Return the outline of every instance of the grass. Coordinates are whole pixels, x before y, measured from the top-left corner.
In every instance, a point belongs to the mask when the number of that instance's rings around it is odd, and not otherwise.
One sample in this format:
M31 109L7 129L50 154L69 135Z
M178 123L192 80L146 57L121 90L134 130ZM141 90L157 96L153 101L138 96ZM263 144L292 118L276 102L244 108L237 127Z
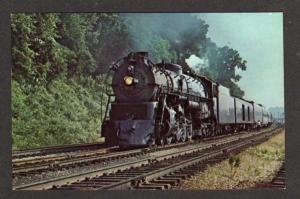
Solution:
M285 158L285 135L283 130L281 133L276 135L268 140L268 141L254 147L252 147L243 152L239 154L212 166L208 166L208 168L202 172L199 173L183 183L178 189L244 189L253 187L256 183L265 182L271 181L276 174Z

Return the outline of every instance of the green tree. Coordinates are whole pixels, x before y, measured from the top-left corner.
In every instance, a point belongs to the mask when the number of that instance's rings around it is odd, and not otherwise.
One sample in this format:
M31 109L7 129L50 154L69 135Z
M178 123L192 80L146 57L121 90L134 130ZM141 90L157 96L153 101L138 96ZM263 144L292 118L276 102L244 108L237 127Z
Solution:
M159 62L163 60L176 60L177 57L175 51L172 51L171 48L170 41L161 37L162 36L157 35L151 39L151 44L148 49L149 49L150 56L153 58L152 62Z
M241 90L236 83L241 79L240 75L236 74L236 69L238 68L242 70L246 70L246 61L241 58L237 50L232 49L227 46L221 47L217 47L217 45L209 39L207 39L206 46L206 55L209 62L209 66L205 68L200 68L200 73L206 75L215 81L216 81L229 88L232 95L239 97L243 97L245 92Z
M52 13L50 14L12 14L12 38L13 78L17 80L33 86L42 85L47 83L62 71L66 71L65 54L66 49L55 40L59 38L57 27L58 18L57 14Z
M74 56L70 60L68 64L69 71L71 74L84 75L89 75L93 74L96 75L107 72L109 65L114 61L129 52L130 44L130 36L127 30L127 26L120 17L119 14L107 13L85 13L75 14L65 13L60 15L60 33L62 36L60 40L61 43L66 46L74 52Z
M13 58L12 81L12 106L13 148L28 148L41 146L94 141L99 137L99 126L101 122L100 114L102 109L101 104L101 100L107 100L98 89L103 81L102 76L94 79L90 76L89 67L94 67L92 54L90 53L86 43L87 37L96 22L87 19L92 15L80 15L82 14L63 16L60 14L48 13L50 14L12 14L12 54ZM77 69L74 74L69 75L73 65Z
M86 40L88 32L93 26L95 22L95 20L92 14L84 13L78 14L72 13L64 13L60 15L60 33L61 37L59 41L61 44L65 46L73 52L69 60L68 65L69 73L71 74L84 75L88 75L92 72L95 67L95 60L88 48L87 42Z
M24 79L29 79L33 80L32 75L36 74L36 69L33 67L34 63L35 52L31 48L31 42L33 37L33 33L35 28L33 18L33 16L24 14L12 14L11 17L12 42L12 56L13 62L12 73L14 79L22 80L23 79L18 77L23 75Z
M91 31L89 36L87 40L89 45L88 45L90 50L96 61L98 68L98 72L104 73L107 72L109 65L121 57L126 55L129 51L131 43L131 39L126 25L122 19L120 18L119 14L113 14L99 13L95 15L97 19L94 27Z

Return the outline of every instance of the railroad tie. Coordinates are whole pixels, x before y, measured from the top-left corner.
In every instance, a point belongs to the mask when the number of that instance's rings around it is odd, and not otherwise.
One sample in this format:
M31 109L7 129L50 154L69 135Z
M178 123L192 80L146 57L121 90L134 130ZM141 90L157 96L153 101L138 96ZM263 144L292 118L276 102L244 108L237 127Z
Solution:
M137 189L143 189L158 190L164 190L167 188L165 187L171 186L166 184L161 185L157 184L139 184L139 185L134 188Z
M173 186L177 185L178 183L178 181L177 180L165 179L156 179L149 182L152 182L150 183L165 184L169 184Z
M174 180L178 183L180 183L183 179L178 177L168 176L165 176L157 178L160 180Z

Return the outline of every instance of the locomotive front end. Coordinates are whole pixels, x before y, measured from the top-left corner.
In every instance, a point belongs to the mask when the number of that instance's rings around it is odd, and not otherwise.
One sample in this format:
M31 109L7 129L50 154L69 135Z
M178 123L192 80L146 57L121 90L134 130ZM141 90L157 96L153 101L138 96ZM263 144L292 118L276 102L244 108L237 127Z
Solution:
M109 114L109 120L102 125L102 133L104 136L108 145L118 145L121 147L136 147L148 145L154 141L155 121L155 109L157 105L157 102L153 101L158 88L156 84L152 65L148 58L148 54L143 52L139 52L137 53L132 53L125 57L119 66L115 70L112 82L112 86L115 97L115 102L111 103L111 108Z
M113 90L116 97L119 102L130 103L136 102L149 101L153 96L156 90L155 79L153 72L153 67L150 62L148 58L148 54L143 52L137 53L131 53L126 57L125 57L123 61L120 65L115 71L113 78L112 83Z

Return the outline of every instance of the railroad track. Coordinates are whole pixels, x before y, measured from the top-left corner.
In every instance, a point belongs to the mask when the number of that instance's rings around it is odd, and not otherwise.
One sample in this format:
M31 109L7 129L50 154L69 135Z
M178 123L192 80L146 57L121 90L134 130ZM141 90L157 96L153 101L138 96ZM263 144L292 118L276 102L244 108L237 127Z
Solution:
M75 144L59 146L55 146L38 148L26 150L14 150L12 154L12 158L15 160L18 159L34 157L39 156L43 156L60 153L65 153L69 152L82 151L94 150L98 149L105 148L105 144L104 143L96 142L95 143L81 144Z
M100 169L104 167L111 165L119 164L125 162L129 160L140 158L149 154L165 150L173 150L177 148L186 146L189 147L191 143L178 143L170 145L156 147L154 148L138 149L122 151L118 151L116 147L115 152L105 153L92 153L88 156L81 154L77 156L59 157L62 160L53 162L49 161L35 161L35 160L28 162L31 164L21 164L13 166L13 186L18 186L24 184L32 183L62 176L70 175L74 173L82 172L84 170L85 172ZM210 139L206 138L204 142L208 144L215 141L214 139ZM232 135L230 136L221 136L216 139L230 139Z
M99 156L104 155L111 152L117 151L117 147L111 147L109 148L97 149L95 150L81 151L62 153L43 156L18 159L13 160L12 163L13 171L13 175L18 175L18 174L22 175L24 173L33 171L37 172L40 171L44 171L44 170L53 168L62 167L63 165L67 166L71 159L71 162L77 160L78 164L79 163L88 158L98 157Z
M286 180L285 182L286 174L285 167L285 163L284 161L281 167L274 178L273 178L271 182L264 183L260 183L255 186L255 188L272 188L285 189L286 187Z
M182 147L191 143L177 143L165 146L160 146L155 148L149 149L150 148L143 149L127 150L125 151L118 148L119 147L102 148L94 150L90 149L85 151L86 150L80 150L55 154L53 154L42 156L37 156L18 159L13 159L12 163L13 169L13 177L18 176L26 176L36 174L40 174L49 170L53 171L72 168L76 166L92 164L100 163L133 156L144 155L145 153L149 153L153 151L163 150L176 147ZM232 135L223 135L218 137L210 138L204 138L201 142L207 142L214 141L217 139L224 139L227 137L232 137Z
M165 189L169 188L174 184L179 182L187 178L192 174L190 168L194 169L205 162L214 159L222 159L230 153L241 150L259 141L263 141L267 138L263 136L259 139L255 138L254 140L244 139L246 140L238 140L228 143L224 143L212 148L208 148L204 150L198 150L183 154L174 156L162 157L144 166L128 169L107 175L92 178L88 178L82 181L73 183L69 185L64 185L58 188L59 189L67 190L88 189L127 189Z
M137 189L159 187L165 187L168 180L170 182L170 186L175 183L170 181L184 175L177 172L184 170L191 175L191 170L185 170L187 169L193 169L197 163L206 161L215 158L224 158L229 153L247 146L255 144L258 140L262 141L268 138L273 133L273 129L263 133L245 134L222 139L208 143L198 143L193 145L189 145L178 148L171 148L168 150L155 151L136 157L130 159L126 158L126 161L120 162L116 164L106 166L87 172L79 172L75 174L44 180L38 182L15 186L14 189L21 190L59 189L119 189L126 188ZM154 185L153 183L162 184L160 183L165 182L163 186ZM172 176L168 176L177 174L179 175Z

